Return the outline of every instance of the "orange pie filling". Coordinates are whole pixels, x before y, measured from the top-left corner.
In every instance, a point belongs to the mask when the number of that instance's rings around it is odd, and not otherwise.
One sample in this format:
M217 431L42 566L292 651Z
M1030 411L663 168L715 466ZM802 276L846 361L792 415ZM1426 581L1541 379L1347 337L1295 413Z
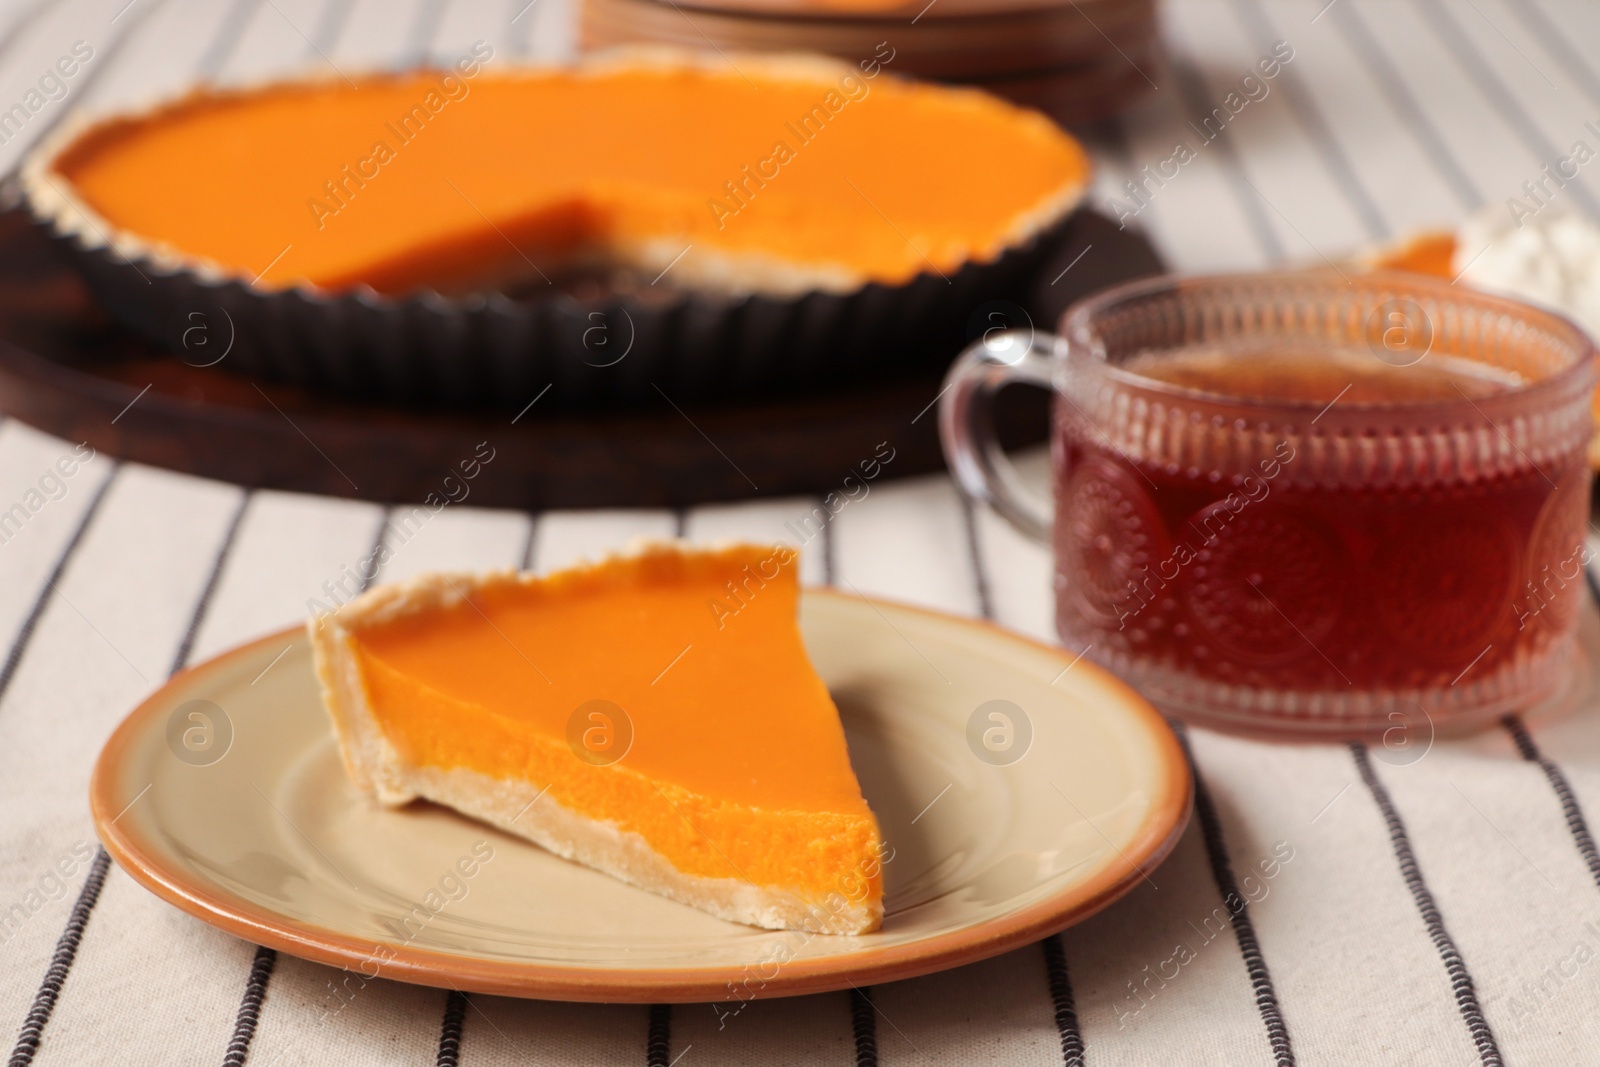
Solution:
M1456 247L1455 235L1449 231L1428 231L1416 234L1404 241L1382 250L1371 257L1371 266L1377 269L1393 270L1449 279L1456 277L1453 263Z
M426 577L404 586L379 588L312 626L326 693L353 777L392 802L418 795L445 803L643 886L742 922L843 932L872 929L881 915L880 835L851 767L837 710L807 656L797 624L797 561L792 549L743 545L708 552L663 547L542 578L512 575Z
M923 272L953 273L968 261L987 262L1064 216L1079 201L1089 167L1080 145L1044 117L979 92L915 83L818 58L738 56L729 64L654 53L549 70L500 70L474 61L471 74L434 71L200 93L161 108L63 134L29 165L24 180L33 201L86 241L105 233L114 245L269 289L304 285L334 291L362 285L396 294L426 286L448 292L518 279L541 285L559 270L605 264L664 274L660 283L725 291L848 291L871 281L900 284Z

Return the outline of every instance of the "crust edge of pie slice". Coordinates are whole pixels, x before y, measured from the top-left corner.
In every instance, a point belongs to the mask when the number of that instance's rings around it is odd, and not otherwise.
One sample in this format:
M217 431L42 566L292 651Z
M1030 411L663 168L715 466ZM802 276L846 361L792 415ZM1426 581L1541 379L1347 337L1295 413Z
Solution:
M405 582L376 587L332 611L307 620L315 668L347 773L358 790L393 808L424 798L523 838L557 855L724 919L760 927L862 935L882 925L882 837L851 769L837 709L806 657L794 605L798 604L797 558L789 548L738 544L702 549L654 541L604 559L542 576L506 571L477 574L426 574ZM854 802L799 806L821 810L785 810L746 803L735 790L721 795L635 770L625 755L614 763L587 763L551 728L527 727L508 746L525 754L529 774L491 774L461 758L417 758L431 719L437 726L453 715L457 738L473 731L512 731L487 743L505 748L520 725L487 702L454 698L436 683L406 679L421 697L397 697L396 680L368 646L388 631L472 611L496 631L514 626L495 606L531 599L554 620L576 600L615 593L626 604L629 582L650 582L650 574L688 569L732 581L753 562L786 551L788 559L747 604L775 611L789 610L787 627L768 621L792 643L820 697L807 704L825 740L836 734L837 750L810 753L836 794L854 792ZM655 728L651 706L634 706L632 728L642 737ZM414 713L399 706L409 702L430 707ZM701 597L703 580L684 595ZM525 689L537 699L537 683L529 679Z

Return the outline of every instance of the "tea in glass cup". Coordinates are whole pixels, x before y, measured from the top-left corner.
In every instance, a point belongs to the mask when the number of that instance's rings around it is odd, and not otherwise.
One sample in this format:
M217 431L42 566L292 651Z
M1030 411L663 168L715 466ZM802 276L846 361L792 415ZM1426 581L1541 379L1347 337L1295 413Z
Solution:
M1061 337L1022 334L975 345L956 363L940 414L946 449L960 486L1054 548L1057 630L1063 642L1127 678L1159 705L1186 719L1248 731L1362 737L1422 718L1439 727L1479 722L1548 698L1570 673L1587 551L1594 354L1584 333L1560 317L1516 302L1411 277L1328 273L1152 279L1109 290L1069 308ZM995 390L1014 380L1053 388L1054 520L1028 501L995 443L987 412Z

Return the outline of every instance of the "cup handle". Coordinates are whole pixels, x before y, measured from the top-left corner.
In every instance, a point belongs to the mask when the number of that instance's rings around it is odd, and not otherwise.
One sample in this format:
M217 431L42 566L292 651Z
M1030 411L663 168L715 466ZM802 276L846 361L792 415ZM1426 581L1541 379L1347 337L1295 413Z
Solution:
M971 501L987 504L1024 535L1046 545L1050 540L1052 520L1049 504L1024 487L1016 469L1000 447L994 425L993 400L1004 386L1019 382L1051 390L1055 350L1065 342L1054 335L1028 330L1010 330L985 336L962 352L947 375L939 411L940 431L945 457L959 490Z

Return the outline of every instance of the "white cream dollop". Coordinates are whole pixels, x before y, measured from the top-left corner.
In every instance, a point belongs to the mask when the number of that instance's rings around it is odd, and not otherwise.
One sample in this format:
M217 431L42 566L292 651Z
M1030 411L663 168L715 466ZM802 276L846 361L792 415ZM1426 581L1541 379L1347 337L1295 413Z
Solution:
M1594 338L1600 338L1600 227L1578 216L1549 210L1515 221L1502 205L1488 205L1465 220L1456 232L1456 253L1452 267L1466 285L1541 304L1569 317Z
M1457 230L1453 269L1460 279L1473 287L1498 292L1543 305L1568 316L1595 338L1600 340L1600 228L1580 217L1548 209L1516 221L1503 205L1488 205L1465 220Z

